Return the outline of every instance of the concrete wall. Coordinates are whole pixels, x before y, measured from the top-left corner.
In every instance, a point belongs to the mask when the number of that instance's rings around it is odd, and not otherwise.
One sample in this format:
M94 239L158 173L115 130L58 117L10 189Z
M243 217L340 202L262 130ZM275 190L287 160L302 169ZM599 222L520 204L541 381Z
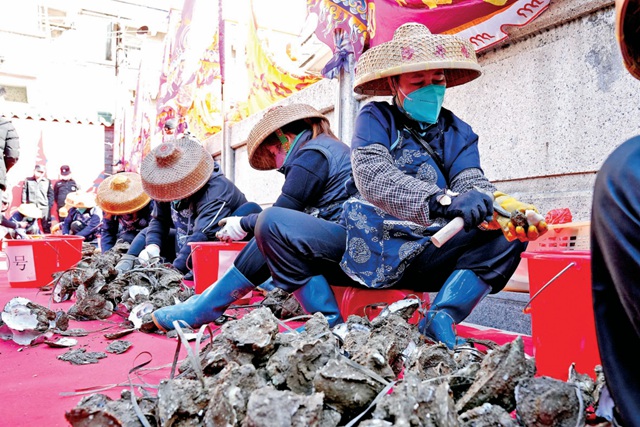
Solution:
M550 8L528 27L512 29L508 43L480 55L479 60L483 68L483 76L469 84L448 90L444 105L472 125L479 135L482 164L486 174L501 190L533 203L543 212L556 208L566 207L571 209L575 221L589 220L592 189L595 175L606 156L623 141L640 133L640 83L625 71L614 34L615 13L612 0L552 0ZM250 199L266 206L273 202L279 193L283 179L277 172L256 172L248 164L244 140L259 117L253 116L206 141L207 147L213 154L222 154L222 139L229 140L235 155L225 162L224 168ZM334 106L345 99L340 97L338 80L324 80L282 102L303 102L311 104L329 116L335 131L339 123ZM352 131L348 116L341 124L342 130ZM370 100L351 98L356 100L356 107Z

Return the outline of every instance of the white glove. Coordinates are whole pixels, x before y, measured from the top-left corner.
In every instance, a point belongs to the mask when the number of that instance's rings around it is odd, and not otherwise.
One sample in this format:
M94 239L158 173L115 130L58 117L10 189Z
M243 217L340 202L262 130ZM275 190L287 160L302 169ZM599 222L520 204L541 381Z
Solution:
M21 239L29 239L25 230L21 228L16 228L15 231L17 236Z
M152 244L151 245L147 245L143 251L141 251L138 257L140 260L148 263L150 259L156 258L160 256L160 249L158 245Z
M243 217L233 216L231 217L224 218L217 224L224 227L216 233L216 236L219 240L224 242L239 241L243 239L247 236L247 232L242 228L240 222Z

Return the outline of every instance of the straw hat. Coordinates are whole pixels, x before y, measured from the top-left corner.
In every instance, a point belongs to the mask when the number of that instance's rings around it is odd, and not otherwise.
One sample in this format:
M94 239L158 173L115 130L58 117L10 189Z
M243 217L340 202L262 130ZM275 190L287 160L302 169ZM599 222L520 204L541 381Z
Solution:
M387 77L410 72L438 69L444 69L448 88L466 83L480 76L481 70L476 58L475 51L471 43L457 36L432 34L427 27L421 24L411 22L402 25L395 30L392 40L374 47L365 52L358 60L355 67L354 92L360 94L380 96L392 94Z
M640 80L640 0L616 0L616 35L624 62L625 66L631 75Z
M95 195L91 193L85 192L75 191L71 197L67 196L65 202L70 201L71 206L77 208L83 208L90 209L96 206Z
M135 212L141 209L149 203L151 199L143 190L141 178L139 174L132 172L123 172L111 176L100 183L97 191L96 202L101 209L108 214L117 215L121 215Z
M153 199L159 201L174 201L183 199L195 193L207 183L210 178L214 168L214 161L212 157L197 141L185 137L178 140L163 143L151 151L143 160L141 166L141 175L143 190Z
M27 217L37 219L42 218L42 211L33 203L23 203L18 207L18 211L25 217Z
M254 169L261 170L269 170L270 168L264 165L269 163L262 161L256 155L256 151L268 136L283 126L298 120L309 118L317 118L328 119L324 115L311 106L306 104L292 104L285 106L276 106L266 111L264 115L252 129L247 139L249 163Z

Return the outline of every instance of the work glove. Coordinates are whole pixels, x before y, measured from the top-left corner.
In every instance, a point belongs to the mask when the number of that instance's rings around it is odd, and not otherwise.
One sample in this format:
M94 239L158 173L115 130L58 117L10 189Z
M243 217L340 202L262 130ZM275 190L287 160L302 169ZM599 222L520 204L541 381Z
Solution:
M132 269L137 261L137 257L133 255L128 254L124 254L116 265L114 270L117 270L119 274L121 274Z
M224 227L216 233L216 236L219 240L224 242L239 241L243 239L247 236L247 232L243 229L240 223L242 217L235 216L224 218L219 221L218 225Z
M148 263L155 258L158 258L160 255L160 247L155 244L151 244L146 246L144 250L141 251L138 257L139 260L145 263Z
M511 217L505 217L494 212L494 217L492 221L488 223L486 229L501 229L507 240L512 241L517 239L523 242L536 240L540 236L547 232L548 228L547 224L544 220L544 216L540 214L537 208L531 204L521 202L513 197L498 191L494 193L495 201L504 209L511 213Z
M28 239L28 234L27 236L26 230L20 228L16 228L15 231L16 235L18 239Z
M450 191L441 192L434 195L429 198L429 207L431 212L448 219L459 217L463 219L465 232L473 228L478 226L487 220L493 213L493 201L491 196L483 192L474 189L467 192L458 194Z

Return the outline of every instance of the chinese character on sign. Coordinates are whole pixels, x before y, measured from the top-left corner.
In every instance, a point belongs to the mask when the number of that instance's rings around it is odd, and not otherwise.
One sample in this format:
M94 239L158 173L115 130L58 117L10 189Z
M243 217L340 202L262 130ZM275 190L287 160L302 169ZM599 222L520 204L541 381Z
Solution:
M28 262L25 257L26 256L19 255L21 256L15 256L15 258L14 262L16 266L17 267L22 271L24 271L26 267Z

